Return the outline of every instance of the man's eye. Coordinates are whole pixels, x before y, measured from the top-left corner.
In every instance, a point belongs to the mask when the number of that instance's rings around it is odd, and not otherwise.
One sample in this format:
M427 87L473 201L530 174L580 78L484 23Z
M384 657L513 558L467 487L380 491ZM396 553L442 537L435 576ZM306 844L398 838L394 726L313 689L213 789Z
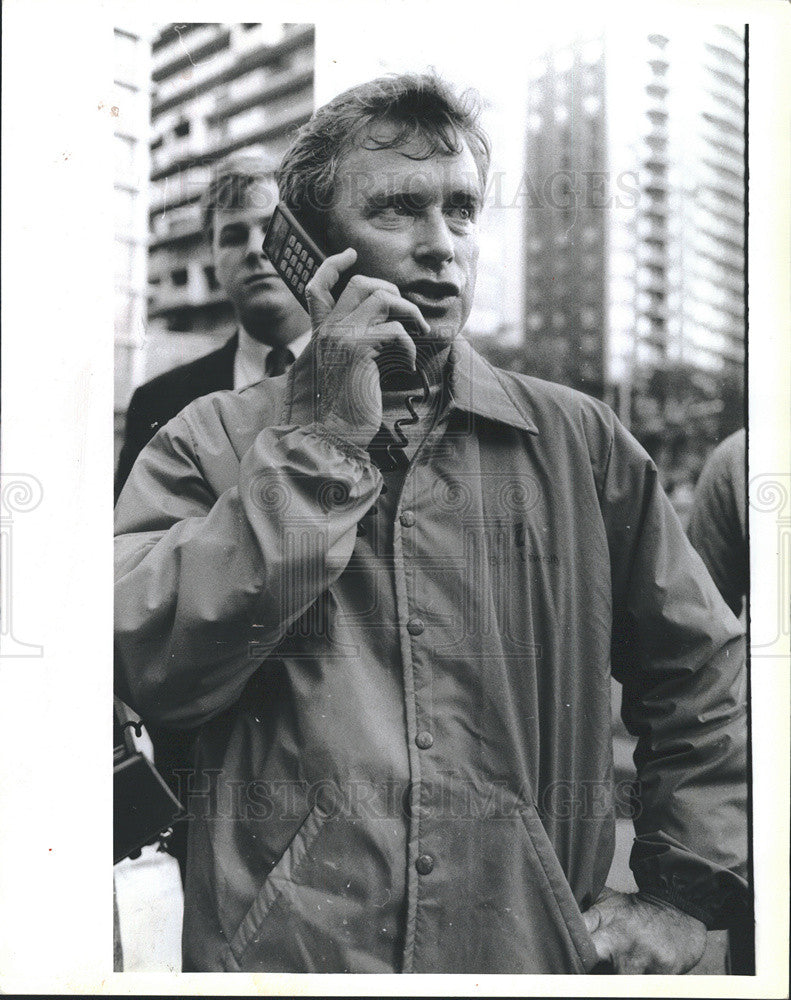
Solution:
M383 214L388 215L407 216L412 215L416 212L414 206L410 206L406 201L400 200L391 203L383 208Z
M472 206L465 205L452 206L451 213L457 220L468 222L474 221L476 214Z
M246 241L247 235L240 230L229 230L223 232L220 234L219 243L220 246L234 246L242 244Z
M394 224L405 218L409 218L415 214L413 210L407 205L399 202L379 207L374 214L383 224Z

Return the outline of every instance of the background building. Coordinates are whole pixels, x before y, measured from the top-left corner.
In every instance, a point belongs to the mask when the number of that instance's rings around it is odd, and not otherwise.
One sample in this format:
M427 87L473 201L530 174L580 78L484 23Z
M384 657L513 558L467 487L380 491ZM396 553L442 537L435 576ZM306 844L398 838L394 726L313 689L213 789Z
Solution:
M122 433L124 413L133 388L143 380L144 374L142 346L145 340L147 308L149 167L149 100L151 45L150 36L140 27L127 25L114 28L114 76L113 103L110 110L115 123L113 138L114 165L115 303L114 329L115 345L115 435L117 443Z
M282 155L294 130L308 119L313 110L314 30L312 25L270 23L230 24L167 24L156 29L148 45L148 62L141 88L146 107L144 154L150 153L150 170L139 176L139 186L147 195L143 244L147 243L135 275L135 301L147 300L147 309L127 318L116 331L117 354L116 421L120 431L133 387L159 373L210 351L229 336L234 326L233 311L215 279L209 247L202 234L199 202L216 161L237 150L255 150L277 159ZM116 454L121 443L116 433Z
M554 47L531 65L526 159L530 190L525 216L526 347L528 370L607 399L649 448L671 479L673 467L693 461L693 477L705 455L684 456L694 436L706 447L743 423L741 400L744 356L744 45L742 34L723 25L665 33L617 32Z

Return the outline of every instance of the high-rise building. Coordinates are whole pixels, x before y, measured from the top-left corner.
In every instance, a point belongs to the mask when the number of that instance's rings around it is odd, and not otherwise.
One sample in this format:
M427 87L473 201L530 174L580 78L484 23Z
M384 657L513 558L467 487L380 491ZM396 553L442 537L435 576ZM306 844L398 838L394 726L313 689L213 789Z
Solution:
M147 298L149 136L149 94L151 40L140 27L125 24L114 29L114 82L112 103L109 110L114 122L114 172L115 298L114 334L115 342L115 408L116 442L120 439L124 415L133 387L142 380L142 348L146 322Z
M281 157L294 131L309 118L313 110L314 26L293 24L167 24L154 39L152 60L151 149L152 154L149 265L150 298L149 320L162 320L168 330L226 336L233 322L232 310L215 278L209 252L202 235L199 207L200 197L211 176L212 165L232 152L254 149L276 160Z
M657 368L681 363L705 376L740 372L744 355L744 39L740 32L719 24L697 29L687 24L683 32L606 34L553 49L534 65L529 95L527 168L533 199L526 212L526 321L529 352L535 359L536 373L615 401L622 416L629 421L632 393L638 381Z

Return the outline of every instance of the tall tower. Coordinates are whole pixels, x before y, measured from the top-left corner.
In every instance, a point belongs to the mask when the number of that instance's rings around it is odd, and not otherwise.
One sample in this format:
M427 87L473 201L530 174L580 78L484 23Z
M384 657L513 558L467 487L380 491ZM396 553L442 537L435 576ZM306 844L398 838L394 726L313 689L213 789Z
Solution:
M632 29L558 47L535 64L531 86L527 162L535 202L526 211L527 344L538 374L570 384L614 402L625 421L630 422L633 393L654 370L683 363L702 380L729 372L738 377L743 361L743 222L744 41L738 30L713 24L699 29L687 25L683 33L641 33Z
M115 361L115 435L118 451L123 428L123 419L133 388L142 380L147 301L148 183L149 167L149 88L151 48L150 38L141 27L125 23L114 28L114 74L113 101L110 110L114 123L114 198L115 304L114 327Z
M525 202L526 291L525 302L526 341L532 369L539 375L601 396L604 387L605 369L607 205L613 194L609 189L605 94L605 49L599 38L580 44L569 44L555 49L533 64L528 96Z

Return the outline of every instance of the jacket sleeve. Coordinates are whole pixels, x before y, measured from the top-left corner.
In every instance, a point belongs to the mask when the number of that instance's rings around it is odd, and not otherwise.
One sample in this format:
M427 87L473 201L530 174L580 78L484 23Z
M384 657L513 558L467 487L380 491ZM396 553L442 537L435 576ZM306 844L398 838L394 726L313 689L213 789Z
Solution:
M623 685L622 715L627 729L638 738L635 754L637 781L634 819L636 835L630 861L639 889L672 904L704 921L711 928L725 926L750 905L747 886L746 691L745 646L741 626L724 603L702 562L686 538L674 510L658 483L655 465L631 435L613 418L613 436L602 490L602 505L609 538L614 604L612 665L614 675Z
M217 496L203 472L184 413L164 427L141 453L117 504L115 551L116 685L119 696L151 723L182 727L196 726L234 704L252 674L278 644L288 629L341 574L353 552L358 521L376 500L382 477L366 453L316 425L262 429L239 462L228 443L221 460L233 462L222 478L235 483Z
M691 543L703 560L718 589L731 610L738 616L741 612L748 577L746 541L744 523L744 497L737 494L737 485L730 474L731 470L730 441L727 441L712 453L698 480L687 532Z

